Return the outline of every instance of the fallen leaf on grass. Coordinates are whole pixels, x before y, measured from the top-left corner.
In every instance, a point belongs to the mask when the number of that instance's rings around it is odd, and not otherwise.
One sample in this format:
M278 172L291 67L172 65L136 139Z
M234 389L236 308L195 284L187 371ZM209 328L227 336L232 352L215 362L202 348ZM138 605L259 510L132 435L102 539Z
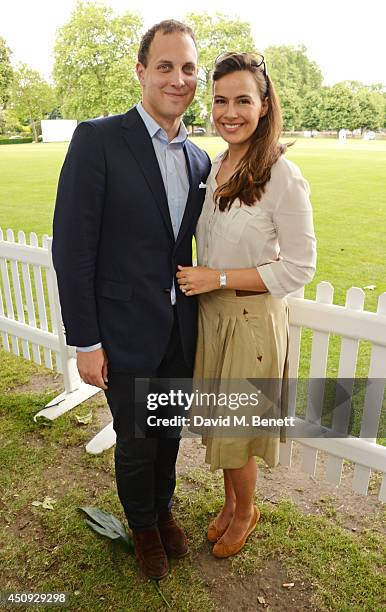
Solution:
M265 604L266 602L265 598L261 596L258 596L257 599L258 599L258 603L261 604Z
M55 504L56 500L47 496L46 496L43 501L34 501L33 500L32 505L37 507L41 506L45 509L54 510L54 508L53 504Z
M88 506L79 508L93 520L91 521L86 519L86 523L96 532L112 540L116 540L120 539L126 543L132 553L133 551L133 544L129 535L121 521L111 514L97 507L92 507Z
M75 414L76 419L79 424L84 425L90 424L92 421L92 416L93 418L92 412L87 413L89 414L83 415L79 415Z
M43 508L52 510L54 509L53 504L56 503L56 500L49 497L46 497L43 501L42 506Z
M127 546L131 554L134 554L134 546L132 540L121 521L111 514L97 507L86 506L78 508L93 520L85 519L89 527L99 534L114 541L121 539ZM152 580L153 583L157 592L165 604L167 608L171 608L171 605L165 597L159 585L158 580Z

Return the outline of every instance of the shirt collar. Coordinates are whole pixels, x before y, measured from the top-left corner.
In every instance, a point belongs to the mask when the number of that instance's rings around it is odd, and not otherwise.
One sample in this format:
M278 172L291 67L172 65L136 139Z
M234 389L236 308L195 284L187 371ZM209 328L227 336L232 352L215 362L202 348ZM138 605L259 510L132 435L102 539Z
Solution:
M164 130L155 120L143 107L142 103L138 102L136 108L141 117L144 122L149 134L152 139L157 136L162 140L167 142L169 144L184 144L187 138L188 134L185 125L181 120L180 127L178 133L174 139L169 143L167 137L166 133Z

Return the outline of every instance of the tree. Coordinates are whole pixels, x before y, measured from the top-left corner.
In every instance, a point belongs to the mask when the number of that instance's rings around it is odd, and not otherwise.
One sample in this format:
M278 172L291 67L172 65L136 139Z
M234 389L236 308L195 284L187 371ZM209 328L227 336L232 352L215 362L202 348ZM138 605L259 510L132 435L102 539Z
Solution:
M205 116L206 109L203 109L199 101L196 97L185 113L183 117L184 123L188 126L192 126L193 131L195 125L199 125L205 122Z
M4 38L0 37L0 107L6 107L9 98L9 94L12 81L13 77L13 70L11 64L10 58L11 52L7 45Z
M302 127L309 130L321 130L321 116L323 105L323 90L318 90L307 93L303 101L302 108Z
M206 13L197 14L188 13L183 21L191 26L195 33L197 41L199 56L199 77L196 98L205 110L204 111L207 132L211 133L211 124L210 119L212 99L212 84L211 77L215 60L218 55L228 51L251 52L256 51L250 23L242 21L238 18L232 19L220 13L210 15Z
M358 120L357 124L354 128L369 129L376 129L383 127L385 108L384 93L385 87L380 83L366 85L362 82L354 80L346 80L337 84L354 94L358 108L355 116Z
M265 51L265 55L267 63L267 69L275 85L279 89L286 87L290 87L295 90L301 98L311 91L317 90L321 88L323 77L321 71L315 62L310 60L307 56L307 48L303 45L295 46L270 46Z
M21 64L15 73L10 100L10 105L21 122L27 121L30 123L35 142L38 142L38 127L37 123L51 112L55 106L56 102L54 89L42 78L38 71L31 69L25 64Z
M23 128L15 112L8 108L9 109L0 110L0 134L5 134L7 135L22 132Z
M365 129L375 130L383 126L385 110L385 102L382 94L371 91L367 87L363 87L358 93L356 97L359 105L360 115L360 124L358 127Z
M294 130L300 127L302 114L302 101L300 97L291 86L281 88L279 94L283 120L283 129L290 131Z
M58 90L63 116L81 119L125 111L140 97L140 89L134 70L139 39L139 34L142 23L140 17L130 13L115 17L111 9L101 4L79 2L69 21L58 32L54 52L55 56L54 77Z
M345 80L338 83L346 87L355 94L356 94L362 89L365 87L364 83L360 81L354 80Z
M283 46L271 46L266 49L264 54L267 62L267 71L274 84L279 96L283 112L283 117L284 129L292 129L300 127L302 120L302 114L303 100L307 94L320 90L323 78L320 70L316 63L310 60L307 56L307 49L304 45L294 46Z
M322 110L321 111L321 128L327 130L334 130L338 131L342 128L353 130L360 127L360 109L357 97L345 84L337 84L324 89Z
M369 91L376 93L382 94L386 93L386 86L382 83L374 83L366 86Z
M385 86L381 83L376 83L367 85L360 81L352 80L346 80L339 83L349 88L352 92L357 93L364 89L370 92L378 93L382 94L385 90Z
M382 128L386 128L386 91L384 94L383 92L384 108L384 116Z

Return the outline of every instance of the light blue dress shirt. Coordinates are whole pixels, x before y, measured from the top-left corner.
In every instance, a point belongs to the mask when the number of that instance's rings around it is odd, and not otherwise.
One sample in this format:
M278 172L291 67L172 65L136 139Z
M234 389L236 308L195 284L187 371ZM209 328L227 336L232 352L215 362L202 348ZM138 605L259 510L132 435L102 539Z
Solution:
M175 239L176 239L180 228L186 205L189 189L189 182L188 173L183 146L187 138L187 131L185 125L181 122L178 134L173 140L169 142L166 132L159 125L151 115L149 115L143 107L141 101L135 106L146 127L151 138L161 173L167 198L172 226ZM78 352L87 352L95 350L102 347L101 342L94 345L85 347L77 347ZM171 278L171 303L174 305L176 301L176 296L174 278Z

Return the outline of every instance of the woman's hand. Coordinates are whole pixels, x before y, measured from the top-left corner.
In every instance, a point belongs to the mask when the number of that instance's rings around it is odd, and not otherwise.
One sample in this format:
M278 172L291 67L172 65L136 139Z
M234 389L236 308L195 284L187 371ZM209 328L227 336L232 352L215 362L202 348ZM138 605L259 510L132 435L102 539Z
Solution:
M181 290L186 296L190 296L208 292L219 289L219 271L209 268L201 266L191 267L186 267L178 265L178 271L176 275Z

